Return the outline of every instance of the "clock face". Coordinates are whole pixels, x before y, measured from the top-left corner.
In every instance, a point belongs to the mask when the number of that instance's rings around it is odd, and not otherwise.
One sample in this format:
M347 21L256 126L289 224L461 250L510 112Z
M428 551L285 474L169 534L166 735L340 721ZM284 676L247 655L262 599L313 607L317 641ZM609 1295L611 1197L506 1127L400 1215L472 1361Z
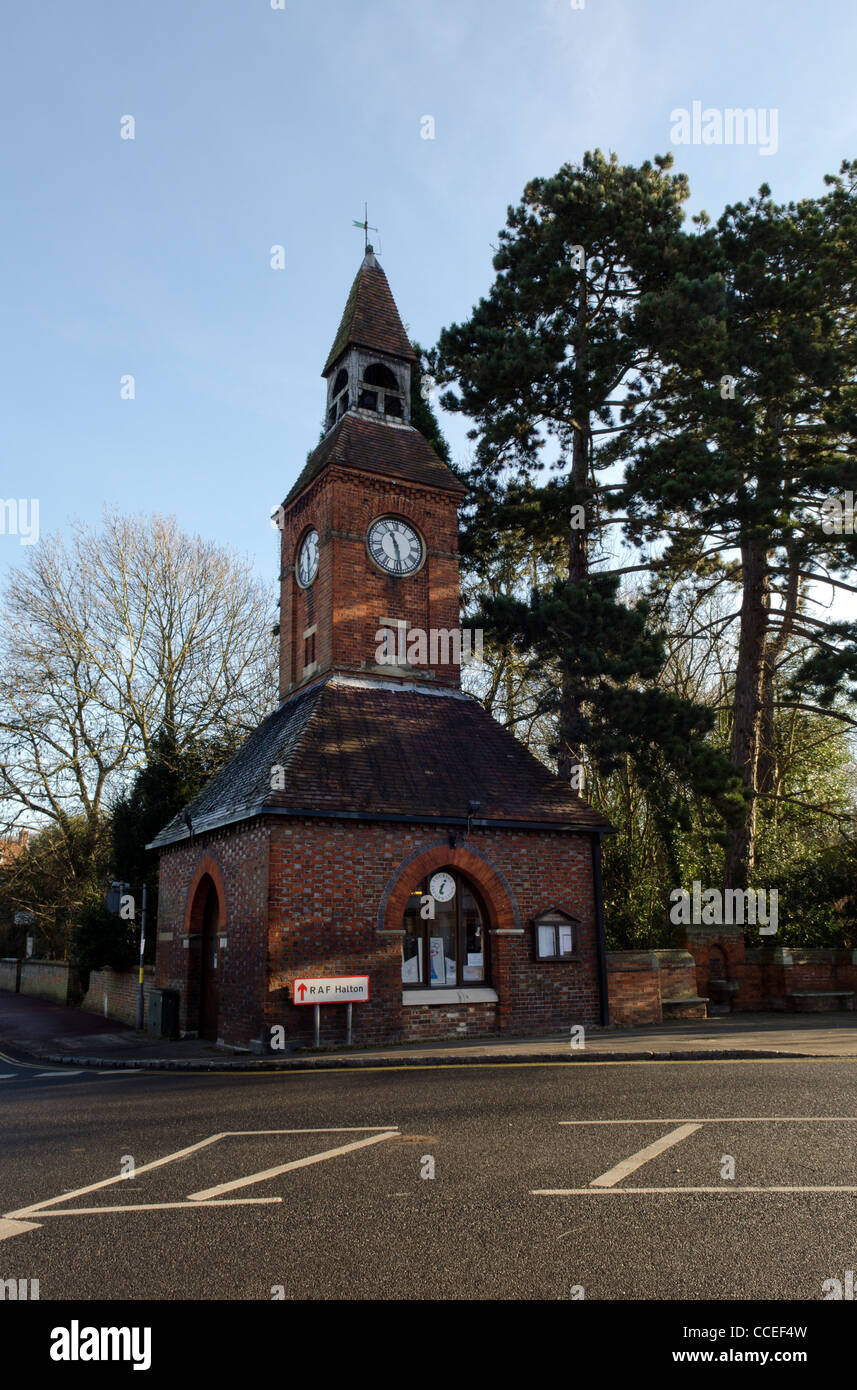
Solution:
M432 876L429 883L429 889L432 897L438 902L450 901L455 896L456 888L455 881L452 875L445 871L440 871Z
M370 553L379 567L387 573L397 576L413 574L421 565L423 558L423 544L415 528L399 518L387 517L374 522L369 530L367 540Z
M308 587L313 581L318 570L319 552L319 540L317 531L313 529L308 532L304 538L299 551L297 567L297 575L299 583L304 587Z

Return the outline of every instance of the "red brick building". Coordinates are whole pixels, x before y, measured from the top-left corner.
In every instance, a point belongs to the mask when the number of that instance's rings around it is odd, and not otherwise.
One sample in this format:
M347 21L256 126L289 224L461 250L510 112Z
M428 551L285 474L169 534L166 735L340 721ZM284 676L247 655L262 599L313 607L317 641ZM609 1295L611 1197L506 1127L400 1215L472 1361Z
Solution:
M465 487L409 421L412 352L383 271L368 247L323 373L327 383L326 431L281 508L280 704L191 805L162 832L157 984L181 991L181 1030L235 1046L268 1047L277 1024L290 1044L311 1039L313 1011L292 1000L292 983L297 976L369 975L370 999L354 1007L354 1042L557 1029L606 1021L606 965L601 904L600 843L607 824L460 688L460 651L457 513ZM346 1004L322 1007L322 1042L343 1042Z

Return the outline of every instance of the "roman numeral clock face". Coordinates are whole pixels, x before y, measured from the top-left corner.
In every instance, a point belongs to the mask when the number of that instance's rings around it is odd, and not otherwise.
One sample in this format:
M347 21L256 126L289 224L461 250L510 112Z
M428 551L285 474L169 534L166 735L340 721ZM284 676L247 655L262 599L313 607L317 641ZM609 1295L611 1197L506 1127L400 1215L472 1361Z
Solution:
M378 566L387 573L396 576L411 575L419 569L423 559L423 544L416 530L406 522L398 518L388 517L375 521L368 531L367 542L370 553Z
M297 575L299 583L305 588L309 586L315 578L318 569L319 555L319 539L317 530L313 529L306 534L300 547L297 565Z

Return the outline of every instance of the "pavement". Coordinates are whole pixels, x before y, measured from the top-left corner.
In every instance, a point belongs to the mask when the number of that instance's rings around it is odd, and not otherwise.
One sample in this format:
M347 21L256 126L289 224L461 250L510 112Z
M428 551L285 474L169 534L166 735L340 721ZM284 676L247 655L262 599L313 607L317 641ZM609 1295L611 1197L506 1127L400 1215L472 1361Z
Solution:
M857 1058L857 1011L803 1015L779 1013L740 1013L626 1029L586 1028L584 1047L571 1047L568 1032L538 1036L453 1039L382 1047L302 1049L260 1057L196 1039L172 1041L152 1038L112 1019L36 998L0 991L0 1044L20 1053L53 1063L95 1067L191 1070L291 1070L401 1066L476 1065L565 1060L569 1062L754 1058Z

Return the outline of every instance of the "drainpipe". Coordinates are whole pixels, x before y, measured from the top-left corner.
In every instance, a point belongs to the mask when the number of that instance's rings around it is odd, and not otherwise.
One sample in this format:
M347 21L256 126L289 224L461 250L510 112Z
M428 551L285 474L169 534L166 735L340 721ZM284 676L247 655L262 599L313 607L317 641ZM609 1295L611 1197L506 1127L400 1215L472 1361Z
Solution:
M608 990L608 982L601 865L602 849L602 837L599 832L591 836L593 875L593 885L596 914L596 939L600 1000L600 1026L607 1027L610 1021Z

